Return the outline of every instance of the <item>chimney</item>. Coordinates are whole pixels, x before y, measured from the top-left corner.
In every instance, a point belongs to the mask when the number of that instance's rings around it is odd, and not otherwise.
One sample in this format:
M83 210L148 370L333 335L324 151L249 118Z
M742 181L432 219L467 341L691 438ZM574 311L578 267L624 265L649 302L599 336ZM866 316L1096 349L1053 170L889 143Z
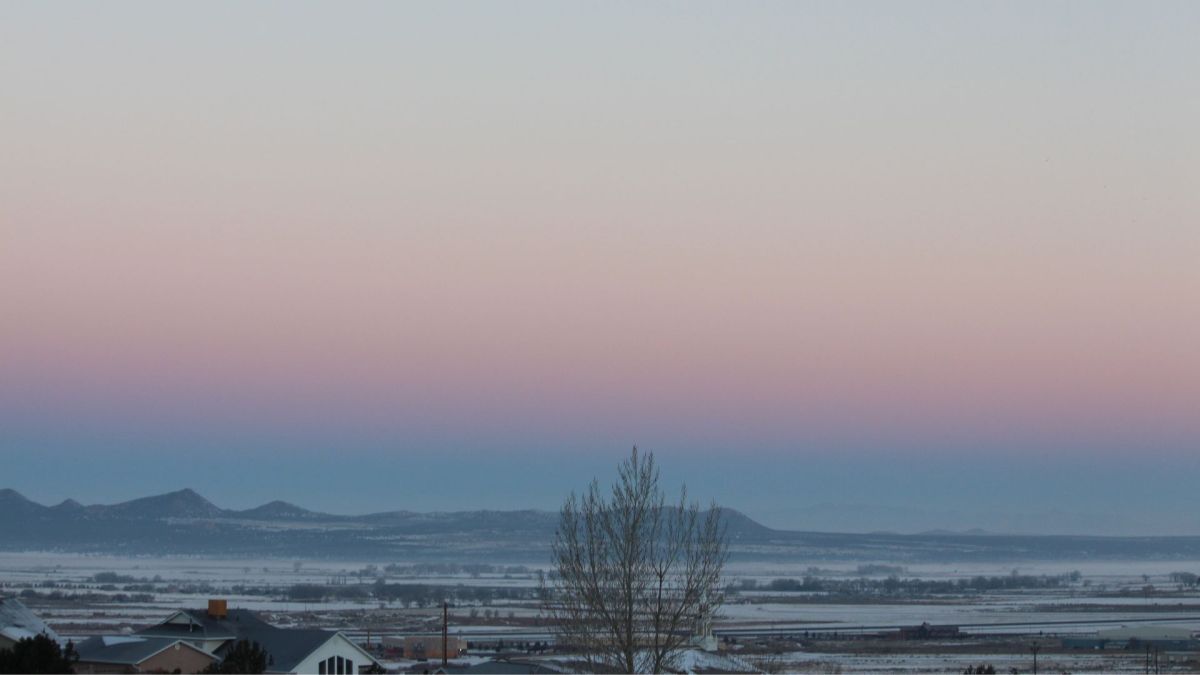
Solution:
M208 602L208 616L213 619L223 619L227 618L227 601L224 599L210 599Z

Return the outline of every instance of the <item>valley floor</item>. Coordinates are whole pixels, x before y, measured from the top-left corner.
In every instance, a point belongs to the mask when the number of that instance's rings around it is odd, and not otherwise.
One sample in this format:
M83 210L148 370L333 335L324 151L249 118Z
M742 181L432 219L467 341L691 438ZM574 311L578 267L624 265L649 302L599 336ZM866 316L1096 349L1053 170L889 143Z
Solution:
M1145 672L1151 652L1126 643L1101 649L1066 649L1062 639L1118 627L1173 626L1200 631L1200 589L1187 583L1186 572L1200 571L1200 561L1060 562L1022 564L922 564L904 568L892 563L829 564L734 563L728 568L729 593L713 629L722 646L719 654L689 656L685 666L696 671L822 672L963 672L967 667L990 666L998 673L1032 671L1031 644L1038 644L1041 672ZM451 598L450 631L468 640L474 661L503 656L541 662L552 669L569 667L570 655L555 654L552 632L540 612L537 591L540 569L521 565L379 564L298 560L187 558L129 558L66 554L0 553L0 593L17 596L66 638L127 632L160 619L178 607L202 607L212 596L228 599L229 606L257 610L274 625L339 629L398 670L422 669L422 665L383 648L383 638L440 631L442 597ZM1157 651L1159 672L1194 672L1200 669L1195 650ZM925 624L955 630L954 635L899 640L897 631ZM1054 583L1047 587L986 588L994 584L1031 584ZM935 590L927 593L905 593L924 584Z

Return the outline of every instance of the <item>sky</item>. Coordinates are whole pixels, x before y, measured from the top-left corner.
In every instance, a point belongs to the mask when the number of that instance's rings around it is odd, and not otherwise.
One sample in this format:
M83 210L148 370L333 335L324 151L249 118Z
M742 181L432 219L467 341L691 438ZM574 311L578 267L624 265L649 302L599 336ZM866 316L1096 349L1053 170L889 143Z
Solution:
M4 3L0 16L0 483L40 501L112 502L190 486L224 506L245 507L278 498L330 512L551 507L595 477L607 482L633 443L659 456L664 481L781 527L860 530L986 527L1003 531L1200 533L1200 138L1200 3L1064 2L260 3Z

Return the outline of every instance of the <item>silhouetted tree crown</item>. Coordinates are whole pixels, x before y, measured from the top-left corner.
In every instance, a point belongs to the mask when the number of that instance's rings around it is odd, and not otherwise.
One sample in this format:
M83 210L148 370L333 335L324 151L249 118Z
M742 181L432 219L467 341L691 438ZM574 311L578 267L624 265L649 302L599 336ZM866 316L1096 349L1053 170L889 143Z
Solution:
M556 573L544 589L546 605L561 644L582 653L593 671L662 673L677 670L677 661L694 636L706 634L713 614L722 601L721 576L727 553L725 528L715 503L704 510L687 499L686 489L681 490L678 502L668 503L659 485L659 472L651 453L640 454L636 447L618 469L618 479L607 496L595 480L583 496L572 495L563 505L553 550Z
M268 660L268 655L257 642L251 642L247 640L240 640L233 645L222 661L211 664L204 672L209 673L236 674L259 674L265 672Z
M0 673L27 673L36 674L59 673L74 673L73 664L78 659L73 643L69 642L64 650L56 641L42 634L33 637L21 639L8 649L0 650Z

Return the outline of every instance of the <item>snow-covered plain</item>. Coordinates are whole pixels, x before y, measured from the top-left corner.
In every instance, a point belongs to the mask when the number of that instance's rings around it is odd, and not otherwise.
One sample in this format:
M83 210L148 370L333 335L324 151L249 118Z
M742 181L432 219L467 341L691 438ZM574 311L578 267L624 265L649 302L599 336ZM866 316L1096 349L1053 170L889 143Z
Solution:
M1155 561L1127 562L1054 561L1025 564L921 564L876 572L840 561L825 564L733 563L726 569L729 582L756 581L756 590L730 595L716 620L716 632L759 631L798 635L805 631L853 636L864 627L899 627L928 623L961 625L967 634L1039 633L1047 636L1083 632L1149 620L1200 629L1200 591L1180 587L1169 575L1181 571L1200 573L1200 561ZM419 607L369 598L302 602L288 598L288 589L299 584L362 586L365 592L381 578L385 583L453 587L533 590L539 582L535 567L519 573L415 573L400 560L400 572L387 573L382 565L358 561L199 558L195 557L123 557L44 553L0 553L0 593L37 592L27 603L65 636L126 632L161 619L178 607L203 607L210 596L226 598L231 606L263 611L278 624L338 628L359 639L432 631L440 620L440 606ZM892 572L903 579L950 580L1011 575L1015 571L1022 575L1065 575L1078 570L1081 579L1059 588L999 591L920 599L884 598L842 602L814 593L786 593L768 589L773 579L799 579L809 575L827 579L882 578ZM470 640L542 640L550 638L535 600L497 597L487 603L460 602L450 610L452 631ZM982 661L979 654L884 654L797 652L784 655L796 670L832 669L880 671L961 671L968 664ZM1063 668L1112 670L1137 656L1081 653L1062 663ZM107 573L135 578L133 585L150 587L149 596L117 602L102 600L123 592L128 580L98 584L94 576ZM987 661L1006 671L1024 656L988 655ZM252 594L237 590L250 587L260 589ZM1155 586L1155 594L1143 592L1144 586Z

